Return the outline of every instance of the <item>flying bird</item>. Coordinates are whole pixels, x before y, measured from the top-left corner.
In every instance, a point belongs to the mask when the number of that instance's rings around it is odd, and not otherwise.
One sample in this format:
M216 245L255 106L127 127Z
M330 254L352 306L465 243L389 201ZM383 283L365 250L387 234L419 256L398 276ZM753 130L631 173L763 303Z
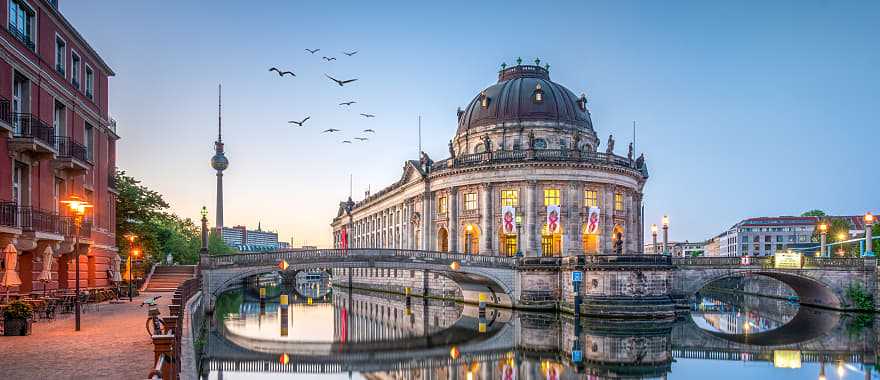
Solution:
M348 83L356 81L357 79L342 80L338 80L326 74L325 75L325 76L337 83L337 84L341 87Z
M343 54L345 54L345 55L350 57L358 53L357 49L356 51L350 52L344 52L343 50Z
M331 57L323 56L322 59L324 59L324 60L329 62L330 61L336 60L336 58L335 57Z
M299 126L303 126L303 125L306 121L310 119L310 116L307 116L307 117L300 121L299 122L295 121L288 121L288 123L295 124Z
M277 72L279 76L283 77L284 75L288 75L288 74L295 77L296 76L293 72L289 71L282 71L275 67L271 67L268 71L273 71Z
M344 143L351 144L352 142L348 140L344 140L340 143Z
M310 52L308 53L314 54L319 51L320 51L320 47L319 49L310 49L306 48L305 51Z
M356 101L347 101L349 102L344 102L338 104L341 106L349 106L356 103Z
M364 141L368 140L368 138L362 137L355 137L355 139L360 141Z
M372 118L376 116L372 114L368 114L362 113L360 115L365 117L368 118Z
M374 133L376 132L372 129L367 129L363 130L363 133Z
M337 132L342 130L331 128L330 128L323 131L321 132L324 133L332 133Z

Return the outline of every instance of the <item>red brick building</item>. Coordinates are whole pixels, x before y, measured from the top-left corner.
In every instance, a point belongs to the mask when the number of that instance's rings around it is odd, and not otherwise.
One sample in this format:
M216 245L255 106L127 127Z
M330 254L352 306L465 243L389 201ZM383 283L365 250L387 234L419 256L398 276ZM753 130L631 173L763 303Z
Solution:
M59 202L75 194L95 205L87 213L81 232L80 259L81 287L109 286L109 270L117 271L115 237L115 209L116 195L112 179L115 168L117 135L114 121L108 115L108 77L115 75L111 69L59 11L57 0L0 0L0 109L0 250L12 242L19 253L16 269L23 284L9 288L13 294L74 287L73 222L66 209ZM49 272L44 271L48 258L51 263ZM47 247L52 251L51 260L47 255ZM3 270L10 265L4 261Z

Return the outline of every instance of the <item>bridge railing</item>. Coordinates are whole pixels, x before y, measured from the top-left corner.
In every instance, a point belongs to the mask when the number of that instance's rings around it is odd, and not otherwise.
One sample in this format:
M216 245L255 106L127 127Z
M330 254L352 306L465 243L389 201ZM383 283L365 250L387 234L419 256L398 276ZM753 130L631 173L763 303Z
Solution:
M763 257L696 257L674 258L672 260L673 265L680 266L719 267L750 267L773 268L775 263L773 256L765 256ZM800 269L847 268L859 268L876 266L876 259L837 257L819 257L806 256L802 257ZM797 268L786 268L789 269L799 269Z
M392 249L359 249L330 249L308 250L283 250L267 252L220 255L205 257L202 263L202 268L213 268L232 265L242 266L273 265L277 264L281 259L291 263L300 262L305 260L314 261L330 258L340 259L349 258L389 258L414 259L426 259L448 261L456 261L463 265L470 265L496 267L515 267L518 259L514 257L492 256L416 250Z

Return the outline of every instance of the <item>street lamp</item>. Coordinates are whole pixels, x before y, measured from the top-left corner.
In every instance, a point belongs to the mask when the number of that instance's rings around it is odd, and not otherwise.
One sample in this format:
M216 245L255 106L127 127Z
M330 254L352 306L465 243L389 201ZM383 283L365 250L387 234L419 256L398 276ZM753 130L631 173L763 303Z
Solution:
M470 254L471 248L471 235L473 228L472 224L468 224L465 229L466 229L465 254Z
M820 256L826 256L827 242L828 224L823 221L818 226L820 233Z
M200 212L201 216L202 216L201 221L201 244L200 255L208 254L208 241L207 218L208 212L207 207L203 206Z
M658 254L657 239L658 231L658 227L656 224L652 224L651 226L652 242L652 249L654 254Z
M132 233L128 233L124 236L129 243L128 266L128 272L129 276L128 287L128 291L129 301L132 302L133 295L132 286L133 278L133 274L132 257L135 253L134 242L138 236Z
M662 219L663 237L663 252L664 256L669 254L668 249L668 235L669 223L669 219L668 215L664 215Z
M75 290L76 294L74 298L75 308L75 331L80 331L81 327L81 314L80 291L80 281L79 238L81 226L87 209L93 207L91 204L75 195L71 195L70 199L60 202L67 205L74 217L75 232L74 235L74 254L76 259L75 272L75 282L76 280Z
M874 220L874 216L869 212L864 215L865 227L865 234L866 238L865 245L865 256L874 256L873 250L873 244L872 229Z
M521 249L521 230L522 218L521 216L517 216L515 217L517 232L517 249L516 256L518 257L522 257L523 255Z

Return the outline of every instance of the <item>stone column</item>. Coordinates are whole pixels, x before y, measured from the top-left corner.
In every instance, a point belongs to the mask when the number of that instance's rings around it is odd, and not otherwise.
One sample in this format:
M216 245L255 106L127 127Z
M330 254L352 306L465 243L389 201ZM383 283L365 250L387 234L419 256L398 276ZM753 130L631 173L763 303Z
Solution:
M525 187L524 212L523 228L522 232L523 244L521 245L524 256L530 257L534 257L538 256L537 244L540 238L535 236L535 228L537 216L536 204L537 202L537 181L528 181Z
M459 252L461 251L458 246L459 238L459 226L458 207L459 203L458 198L458 189L455 187L450 187L447 202L449 222L448 223L448 246L450 252Z
M568 249L563 251L563 255L573 256L584 254L581 233L583 204L584 206L583 192L580 186L576 183L570 184L569 193L563 200L568 212L567 220L563 221L564 225L567 226L563 240Z
M480 208L481 214L480 219L479 254L484 255L493 255L492 240L493 242L493 222L492 191L492 186L490 183L486 183L480 186Z
M421 239L420 250L431 250L431 244L432 236L431 231L432 223L432 212L433 194L426 186L426 188L422 198L421 232Z
M601 205L602 217L602 235L600 239L601 250L600 254L610 254L612 249L612 240L611 236L614 225L614 221L613 217L614 213L613 206L614 206L613 191L610 187L607 186L602 189L603 195L601 200L602 206Z

